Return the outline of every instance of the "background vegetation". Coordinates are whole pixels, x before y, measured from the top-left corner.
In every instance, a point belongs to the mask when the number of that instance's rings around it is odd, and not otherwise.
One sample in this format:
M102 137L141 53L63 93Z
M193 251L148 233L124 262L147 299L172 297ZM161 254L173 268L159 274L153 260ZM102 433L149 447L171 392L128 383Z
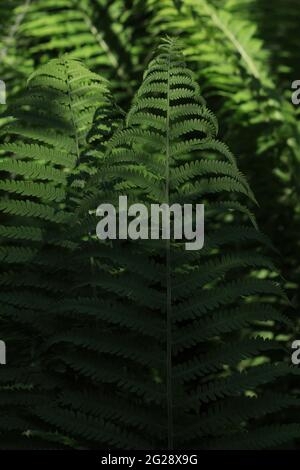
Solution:
M299 446L298 368L290 368L291 342L298 334L300 259L300 150L299 109L291 104L291 82L300 77L297 37L300 15L296 0L177 0L14 0L1 3L0 78L6 82L8 106L1 118L0 202L1 216L1 337L8 345L8 365L0 369L1 448L53 447L98 448L109 446L124 448L271 448ZM164 201L165 163L170 161L170 199L195 202L200 196L209 205L207 247L198 258L183 259L179 247L172 247L171 283L173 287L172 340L173 365L164 358L170 348L166 318L171 315L165 302L168 255L164 246L124 245L107 248L94 239L96 220L91 212L101 201L114 201L118 192L126 191L133 200ZM162 51L177 68L172 86L154 73L165 71L163 62L151 62L163 37L178 37L180 51L171 40ZM165 143L166 132L177 158L168 161ZM190 107L182 115L176 106ZM170 395L174 402L170 414Z

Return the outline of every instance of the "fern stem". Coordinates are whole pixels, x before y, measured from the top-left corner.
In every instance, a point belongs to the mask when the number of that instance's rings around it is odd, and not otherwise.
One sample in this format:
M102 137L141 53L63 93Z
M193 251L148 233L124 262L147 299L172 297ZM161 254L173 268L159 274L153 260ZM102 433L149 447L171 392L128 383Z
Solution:
M233 33L226 25L221 19L217 13L217 11L208 5L206 1L201 4L208 15L209 15L214 23L223 33L229 40L233 45L247 65L252 74L255 78L260 80L260 75L255 63L251 57L246 50Z
M167 354L166 361L167 383L167 410L168 432L168 450L173 450L173 398L172 375L172 302L171 279L171 261L170 238L169 236L166 243L166 281L167 297L166 301L167 303L166 307L167 321ZM166 195L165 193L166 202L169 206L170 199L169 195L170 165L170 128L169 130L170 122L170 63L171 57L169 54L168 73L167 98L167 109L166 132Z
M173 451L173 399L172 376L172 303L171 280L171 265L170 240L167 240L167 248L166 252L167 256L166 258L167 268L166 279L167 277L167 402L168 424L168 449Z
M126 88L130 95L134 94L130 83L130 79L123 67L119 62L116 56L109 46L108 42L105 39L103 34L99 30L93 23L86 13L82 10L81 10L84 20L91 32L100 46L106 54L112 66L115 70L120 79L127 84Z
M64 61L64 66L65 64L67 78L66 79L67 91L69 102L69 107L71 119L72 124L74 132L74 137L76 145L76 166L79 165L80 160L80 156L79 139L75 118L72 105L73 100L72 97L72 91L70 82L71 78L69 74L69 67L67 61Z

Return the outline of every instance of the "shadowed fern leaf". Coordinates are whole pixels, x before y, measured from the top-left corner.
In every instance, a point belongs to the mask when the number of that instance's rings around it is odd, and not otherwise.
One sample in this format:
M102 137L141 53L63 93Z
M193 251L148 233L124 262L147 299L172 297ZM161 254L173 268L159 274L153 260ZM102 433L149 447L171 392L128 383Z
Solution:
M231 151L218 137L218 123L212 112L207 109L193 74L186 66L179 45L167 38L145 72L143 81L123 124L112 122L115 111L110 114L109 94L104 81L75 61L63 58L41 68L30 80L29 92L21 101L4 135L0 167L6 176L2 188L9 194L0 200L4 219L0 232L4 240L1 255L7 269L1 281L4 288L1 294L1 324L15 345L16 359L0 376L0 402L6 411L0 429L9 434L1 446L11 447L11 435L17 434L23 446L43 446L44 441L56 447L146 449L270 448L279 445L288 445L300 435L300 425L284 419L286 409L298 406L298 397L285 394L284 380L298 371L284 362L285 350L278 342L253 334L264 322L271 328L291 323L275 306L286 300L273 264L266 255L271 243L258 230L252 211L256 200ZM118 205L119 195L128 195L128 203L161 204L205 204L205 242L202 250L189 251L182 240L145 239L104 241L96 238L96 208L102 201ZM276 414L280 411L283 417L281 426L276 425ZM10 405L7 387L16 395ZM22 339L24 358L17 352ZM12 331L12 323L18 327L17 334ZM255 275L262 268L265 276Z
M284 295L275 279L269 273L275 269L264 253L268 247L268 240L253 227L255 221L249 208L256 201L230 150L217 137L218 127L215 117L205 106L192 73L186 68L178 45L173 40L166 40L157 56L150 64L123 126L114 133L100 162L100 169L87 191L88 198L78 208L81 228L92 235L81 239L79 252L74 250L73 267L92 259L94 269L83 277L75 275L72 291L51 308L57 330L44 342L45 362L60 391L59 398L53 399L51 407L38 404L32 409L44 429L70 436L74 446L97 448L108 445L118 448L244 448L265 448L289 442L300 434L299 425L287 423L280 428L274 424L276 411L299 405L296 397L269 395L275 381L279 390L286 376L298 372L283 362L284 352L277 342L253 336L253 325L267 321L274 324L290 322L277 310L268 304L270 294L280 302ZM128 203L143 203L149 208L152 203L204 203L206 228L204 249L197 251L186 251L183 242L166 240L98 241L94 234L97 220L94 214L98 203L104 201L118 205L118 196L128 194ZM261 266L268 273L263 280L253 275ZM261 363L254 363L259 354Z

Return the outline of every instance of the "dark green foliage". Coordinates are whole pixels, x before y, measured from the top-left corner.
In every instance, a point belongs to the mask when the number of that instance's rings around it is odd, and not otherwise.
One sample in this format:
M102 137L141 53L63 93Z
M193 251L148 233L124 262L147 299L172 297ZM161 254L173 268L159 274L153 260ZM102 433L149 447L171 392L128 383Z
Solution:
M39 372L45 351L41 341L57 328L52 315L53 304L71 288L74 279L72 274L76 266L72 265L72 255L77 246L68 232L78 203L78 194L84 194L85 182L96 170L96 163L92 163L86 143L86 134L91 125L96 108L103 109L103 116L110 100L105 81L82 66L78 61L63 58L49 63L31 77L27 93L15 104L14 117L4 129L5 139L1 149L1 225L0 229L1 243L1 263L3 267L1 275L1 334L10 345L9 362L11 367L21 367L20 372L36 368ZM5 405L5 413L8 417L16 415L16 402L11 409ZM22 423L7 428L3 420L3 429L25 429ZM18 384L18 371L15 372L14 387L22 389L22 384ZM5 372L0 376L6 379Z
M0 77L7 83L8 110L1 116L0 185L1 292L0 337L8 344L8 364L0 369L1 448L131 448L260 449L299 446L298 369L290 367L290 340L297 335L295 321L299 283L299 111L290 104L290 82L299 78L299 49L297 45L299 14L296 0L278 0L273 4L264 0L13 0L1 4ZM205 245L201 251L185 251L183 244L156 240L101 242L95 237L95 208L102 202L118 203L118 195L127 194L130 203L205 203ZM154 48L165 35L180 36L180 41L166 40L153 60Z
M83 68L78 62L63 58L49 63L32 76L27 94L19 101L14 113L15 118L6 126L1 171L12 176L3 180L1 189L9 193L0 203L4 214L2 256L7 268L2 280L2 330L9 342L14 344L14 356L2 375L1 405L5 416L1 424L3 432L2 448L13 447L13 436L22 439L20 446L44 446L44 440L54 447L99 448L107 446L118 448L264 448L288 443L300 434L300 426L287 421L278 426L275 413L299 404L297 398L283 393L285 376L298 372L282 361L284 350L278 343L252 334L257 322L268 321L269 326L289 324L289 320L267 302L270 295L278 303L285 297L274 276L274 266L266 255L269 241L257 230L251 207L256 201L230 150L217 138L218 122L205 105L193 75L186 66L176 41L166 40L150 64L124 123L111 136L113 115L119 120L103 80ZM101 242L95 238L95 208L103 201L117 204L118 196L127 193L130 203L205 203L206 244L202 251L185 251L183 243L158 240ZM94 127L88 134L89 145L84 143L97 105ZM261 267L266 271L263 279L254 275ZM276 382L278 392L268 392Z

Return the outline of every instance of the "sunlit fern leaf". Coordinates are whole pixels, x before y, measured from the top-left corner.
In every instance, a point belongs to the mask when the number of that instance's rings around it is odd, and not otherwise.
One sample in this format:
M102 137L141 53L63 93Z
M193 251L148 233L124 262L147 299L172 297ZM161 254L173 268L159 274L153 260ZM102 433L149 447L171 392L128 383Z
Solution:
M299 247L294 240L300 228L298 204L300 191L299 179L299 108L291 103L291 82L297 78L299 48L295 44L295 31L298 26L298 11L294 0L283 1L279 0L274 8L265 0L185 0L179 13L171 0L152 1L156 14L151 25L154 34L175 32L180 35L186 60L194 70L201 85L203 95L222 123L221 134L239 159L239 165L247 177L261 208L256 213L259 225L273 240L282 255L280 263L289 280L285 286L290 297L296 300L299 281L299 270L293 260L300 258ZM284 230L288 225L293 230ZM294 330L287 333L294 334Z
M147 53L147 47L151 42L144 33L148 25L147 21L151 15L148 4L141 0L126 2L119 0L110 1L106 0L22 0L10 2L9 8L4 9L9 18L3 39L5 55L8 63L14 63L15 74L8 67L7 78L14 81L14 86L19 88L22 83L22 79L32 71L34 66L45 64L51 58L55 58L67 53L75 59L82 59L90 69L110 79L111 85L118 97L127 104L135 89L138 77ZM130 45L135 44L134 51ZM12 95L18 90L12 90Z

